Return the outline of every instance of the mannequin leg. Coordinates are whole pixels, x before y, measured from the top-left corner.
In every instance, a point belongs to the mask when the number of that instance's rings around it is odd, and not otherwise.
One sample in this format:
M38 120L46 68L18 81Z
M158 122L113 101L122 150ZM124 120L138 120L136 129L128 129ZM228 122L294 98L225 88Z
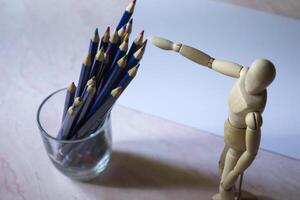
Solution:
M224 167L225 159L225 158L229 148L225 143L225 145L221 154L219 161L219 173L221 177L222 175Z
M219 187L219 193L213 196L212 200L234 200L235 196L235 189L234 185L228 190L224 190L222 186L222 181L227 175L235 166L242 153L242 152L234 150L235 149L229 148L225 158L225 163L222 175L221 180Z

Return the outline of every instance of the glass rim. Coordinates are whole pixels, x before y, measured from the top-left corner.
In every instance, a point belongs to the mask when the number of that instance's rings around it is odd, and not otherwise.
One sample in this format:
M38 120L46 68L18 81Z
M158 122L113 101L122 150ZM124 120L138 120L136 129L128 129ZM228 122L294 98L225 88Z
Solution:
M45 130L41 124L40 119L40 113L44 105L51 97L60 92L64 90L67 90L67 88L61 88L63 89L59 89L51 93L45 98L43 100L39 106L37 111L36 118L37 123L38 127L42 133L42 135L48 138L49 139L54 140L59 143L69 143L67 144L83 142L91 139L95 137L103 131L104 127L104 126L107 122L107 121L110 116L111 115L108 115L106 116L104 121L100 128L99 128L93 133L88 136L81 139L71 140L63 140L57 139L57 138L52 136Z

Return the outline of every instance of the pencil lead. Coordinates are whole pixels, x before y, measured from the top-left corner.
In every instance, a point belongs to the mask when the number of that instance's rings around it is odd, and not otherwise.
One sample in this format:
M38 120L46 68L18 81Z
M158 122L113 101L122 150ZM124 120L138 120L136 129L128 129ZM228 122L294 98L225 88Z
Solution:
M129 22L129 24L133 24L133 18L131 18Z
M144 35L144 31L143 29L140 33L140 35Z
M147 38L143 43L142 48L143 52L145 50L148 40Z
M67 90L72 93L76 91L76 87L73 81L68 87Z
M99 42L100 39L98 31L98 28L96 28L94 34L93 38L92 39L93 42Z
M132 4L136 4L136 0L131 1L134 3Z
M110 26L108 26L105 32L108 33L110 32Z
M120 95L122 91L122 87L120 86L116 88L111 91L111 96L116 97Z

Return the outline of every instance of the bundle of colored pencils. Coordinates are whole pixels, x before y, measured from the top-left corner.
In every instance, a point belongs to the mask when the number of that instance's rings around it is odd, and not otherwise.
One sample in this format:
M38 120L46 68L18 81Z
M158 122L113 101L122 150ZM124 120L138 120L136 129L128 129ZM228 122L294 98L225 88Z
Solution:
M88 136L103 123L119 96L126 88L135 76L139 67L139 63L145 51L147 40L143 41L144 30L137 36L128 50L128 45L129 39L132 29L133 22L131 18L137 1L133 0L127 7L120 20L115 31L111 35L109 26L101 39L96 28L94 35L90 41L88 53L83 62L77 87L72 82L67 89L62 124L57 138L63 140L69 140L80 139Z

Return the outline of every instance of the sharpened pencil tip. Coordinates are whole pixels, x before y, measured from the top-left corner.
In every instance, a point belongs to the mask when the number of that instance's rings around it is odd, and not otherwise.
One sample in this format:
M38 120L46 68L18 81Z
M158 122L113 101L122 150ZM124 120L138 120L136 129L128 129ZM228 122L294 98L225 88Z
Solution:
M94 35L95 33L95 35L99 35L98 30L98 28L96 28L95 31Z
M117 63L120 68L125 68L127 63L128 55L127 54L125 55L120 59L119 59Z
M144 31L143 29L140 33L140 35L144 35Z
M92 64L91 59L91 55L89 52L85 58L84 62L82 63L86 66L91 66Z
M110 26L108 26L105 32L108 33L110 32Z
M96 56L96 60L101 61L105 60L104 59L104 51L103 47L97 52Z
M76 91L76 87L74 83L75 82L72 82L67 89L69 92L74 93Z
M140 65L141 64L137 64L137 65L133 67L129 70L128 71L128 75L131 77L135 77L137 73L138 69Z
M116 88L111 91L111 96L113 97L117 97L121 94L122 90L122 87L120 86Z
M135 4L136 4L136 0L133 0L132 3Z
M83 103L81 97L77 97L74 99L74 104L76 106L74 107L79 106Z

